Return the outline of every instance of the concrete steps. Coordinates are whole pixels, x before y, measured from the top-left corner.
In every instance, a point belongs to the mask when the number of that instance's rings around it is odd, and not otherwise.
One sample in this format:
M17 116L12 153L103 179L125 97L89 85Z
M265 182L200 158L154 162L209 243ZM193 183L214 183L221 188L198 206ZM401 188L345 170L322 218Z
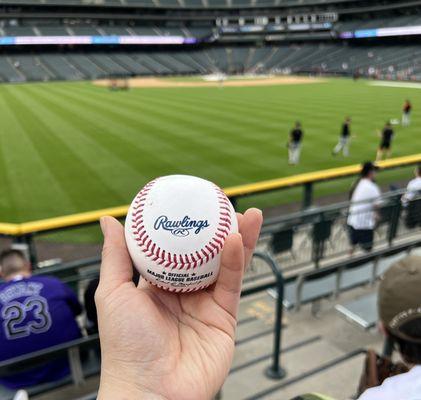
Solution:
M264 374L265 369L272 364L274 300L268 295L264 293L242 301L240 308L236 350L231 371L222 389L222 400L255 400L260 399L287 400L302 393L314 391L326 394L338 400L348 399L355 394L362 368L364 355L358 352L363 348L372 347L380 351L382 344L382 337L375 331L366 331L346 321L334 310L335 300L323 300L321 306L321 311L317 317L311 315L310 306L303 307L299 313L286 313L288 325L284 327L282 339L281 364L288 372L283 380L274 380L267 378ZM358 288L343 295L341 299L350 299L375 290L375 288Z

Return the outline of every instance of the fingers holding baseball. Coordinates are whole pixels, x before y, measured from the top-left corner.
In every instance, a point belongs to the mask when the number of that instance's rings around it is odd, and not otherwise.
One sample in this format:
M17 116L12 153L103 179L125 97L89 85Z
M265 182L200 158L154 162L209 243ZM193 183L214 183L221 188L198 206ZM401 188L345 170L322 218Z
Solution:
M220 271L213 293L214 300L235 318L237 314L240 295L241 293L242 281L245 268L249 263L252 257L255 246L258 239L263 218L260 210L253 208L246 211L244 215L237 213L239 229L239 234L232 234L227 237L222 255Z
M236 317L241 290L244 267L244 253L242 237L239 233L235 233L228 236L225 242L221 260L219 275L213 291L213 298L217 304L234 317Z
M238 226L239 231L240 231L243 219L243 214L238 212L236 212L236 214Z
M132 276L132 264L126 245L123 226L114 218L106 216L101 218L101 227L104 237L104 243L102 253L102 257L100 273L100 279L99 290L106 294L112 291L124 283L131 282Z
M243 246L244 244L245 262L245 268L249 265L259 236L261 227L263 220L262 214L261 210L254 208L249 208L244 214L239 222L239 231L242 236Z

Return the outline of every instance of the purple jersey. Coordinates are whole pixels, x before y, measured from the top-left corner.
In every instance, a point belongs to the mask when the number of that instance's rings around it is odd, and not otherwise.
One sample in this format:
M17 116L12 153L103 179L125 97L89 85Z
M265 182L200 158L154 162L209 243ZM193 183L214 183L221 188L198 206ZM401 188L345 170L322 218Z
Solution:
M0 285L0 361L19 356L79 338L81 334L75 318L81 311L81 307L73 291L66 285L54 277L38 276L33 276L29 278L17 279ZM6 377L0 377L0 383L10 388L26 387L46 382L57 380L69 374L68 358L55 360L34 369Z

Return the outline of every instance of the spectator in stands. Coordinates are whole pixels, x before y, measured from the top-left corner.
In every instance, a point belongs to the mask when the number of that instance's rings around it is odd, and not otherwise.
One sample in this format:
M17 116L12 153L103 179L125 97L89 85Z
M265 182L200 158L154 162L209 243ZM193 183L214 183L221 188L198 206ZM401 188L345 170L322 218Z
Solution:
M357 245L366 251L371 251L373 245L374 229L376 224L377 214L376 208L377 208L381 194L380 189L374 181L377 167L371 162L365 162L362 167L360 179L356 183L351 192L351 202L347 222L349 229L350 240L352 246L349 254L352 255Z
M418 165L415 170L415 178L408 183L406 193L402 197L402 204L405 208L405 212L403 214L403 221L407 229L413 229L421 226L421 165Z
M405 206L409 203L408 202L412 200L416 197L420 195L421 195L421 164L418 164L415 169L415 178L410 181L407 186L406 193L403 195L402 200L403 205Z
M301 150L301 146L303 137L303 132L301 127L301 123L297 121L295 124L295 128L291 130L288 144L289 160L289 165L297 165L299 162Z
M0 287L0 361L5 360L69 341L81 337L81 333L75 318L81 311L81 307L75 295L69 287L54 277L40 276L32 276L30 263L26 260L22 252L18 250L5 250L0 255L1 276L5 281ZM12 376L0 377L0 383L9 388L20 388L60 379L69 374L69 367L66 359L58 359L35 368L30 371L18 373Z
M421 398L421 320L420 292L421 284L421 256L408 256L395 264L386 271L379 287L378 309L381 322L381 329L395 344L403 360L410 370L405 373L391 377L385 380L381 386L368 389L360 396L359 400L415 400Z
M394 134L391 123L387 122L384 127L382 132L379 135L381 138L380 144L378 149L377 154L376 160L380 160L383 158L389 158L391 154L391 147L392 141Z
M347 116L342 126L341 132L338 144L335 147L332 152L333 155L337 155L341 150L343 154L346 158L349 154L349 144L351 136L350 130L351 118Z
M402 122L402 126L409 126L410 124L410 118L412 107L412 105L410 101L408 100L406 100L403 106Z
M229 235L224 245L218 281L209 289L187 294L177 294L158 289L142 280L137 287L132 281L132 263L126 247L123 228L117 220L107 217L101 219L101 227L104 234L104 246L99 285L95 295L98 313L99 331L101 342L102 361L100 385L98 400L119 399L165 399L201 400L212 399L223 383L229 371L233 355L235 331L244 268L251 259L262 221L260 210L250 209L243 215L238 215L239 233Z

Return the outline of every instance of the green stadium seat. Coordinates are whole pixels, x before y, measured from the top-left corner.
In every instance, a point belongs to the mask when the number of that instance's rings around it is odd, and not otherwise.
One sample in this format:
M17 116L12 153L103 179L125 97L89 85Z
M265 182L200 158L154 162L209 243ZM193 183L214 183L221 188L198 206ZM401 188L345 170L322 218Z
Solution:
M293 245L293 240L294 232L292 227L290 228L284 228L273 234L269 243L269 247L272 253L276 255L277 254L288 251L292 251Z
M404 218L405 225L408 229L412 229L418 227L416 226L421 226L421 198L417 199L416 199L409 202L406 208L405 219Z
M333 221L332 219L322 219L322 220L314 223L312 231L312 238L313 236L312 245L312 258L317 267L320 259L324 257L325 245L331 234Z

